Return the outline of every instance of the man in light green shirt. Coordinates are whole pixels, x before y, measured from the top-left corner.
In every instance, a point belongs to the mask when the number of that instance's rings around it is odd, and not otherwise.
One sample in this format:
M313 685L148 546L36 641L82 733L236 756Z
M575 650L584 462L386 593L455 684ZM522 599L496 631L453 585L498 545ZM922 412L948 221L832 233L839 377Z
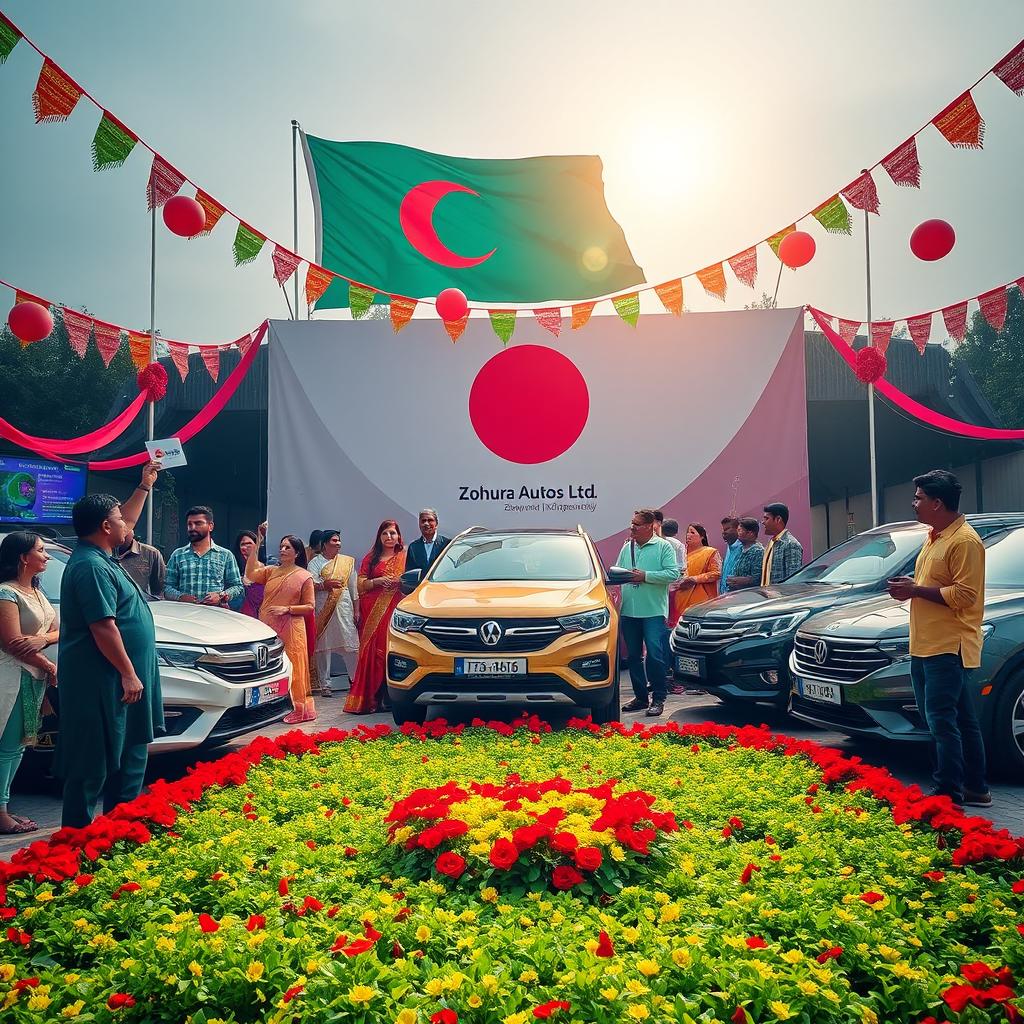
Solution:
M630 528L630 540L625 543L616 564L632 571L632 581L623 584L620 612L620 627L627 647L629 671L635 698L621 707L624 712L646 711L648 717L663 715L668 667L665 661L665 623L668 613L668 586L679 578L679 568L672 545L654 534L655 511L647 508L634 511ZM643 654L646 646L646 664Z

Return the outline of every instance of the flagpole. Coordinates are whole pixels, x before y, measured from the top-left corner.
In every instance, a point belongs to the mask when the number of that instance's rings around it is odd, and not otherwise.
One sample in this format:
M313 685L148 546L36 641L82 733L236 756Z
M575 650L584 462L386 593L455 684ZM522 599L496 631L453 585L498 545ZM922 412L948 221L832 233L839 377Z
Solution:
M156 362L156 336L155 319L156 297L156 263L157 207L154 202L151 216L150 321L150 349L149 354L150 362ZM153 522L154 496L151 489L146 497L146 543L152 545L153 541ZM147 404L147 440L154 441L155 415L155 404L151 399Z
M293 252L298 255L298 183L297 160L298 135L300 128L299 122L295 119L291 120L292 130L293 184ZM291 318L296 319L299 306L299 292L298 269L296 267L293 277L294 311Z
M876 430L875 417L875 388L872 382L868 387L869 468L870 476L871 510L872 527L877 527L879 523L879 509L877 479ZM867 317L867 338L869 346L873 346L872 329L872 305L869 213L866 207L864 213Z
M774 294L772 308L777 308L777 298L779 289L781 282L781 278L784 266L780 257L780 267Z

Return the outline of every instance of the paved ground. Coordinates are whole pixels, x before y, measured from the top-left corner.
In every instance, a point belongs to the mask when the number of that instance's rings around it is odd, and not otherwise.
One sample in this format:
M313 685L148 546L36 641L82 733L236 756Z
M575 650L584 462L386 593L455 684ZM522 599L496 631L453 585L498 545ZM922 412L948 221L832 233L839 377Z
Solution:
M757 706L746 709L721 704L714 698L702 695L686 695L679 697L669 696L665 716L681 722L711 721L720 724L765 724L774 731L837 747L849 755L857 755L867 762L885 766L904 782L926 785L930 782L926 748L918 744L885 742L872 739L852 738L806 725L768 707ZM12 812L33 817L41 826L38 832L25 836L0 836L0 860L7 857L26 842L45 837L59 825L60 801L56 784L28 766L19 772L11 802ZM993 785L994 805L987 814L997 826L1008 828L1016 835L1024 834L1024 782L1009 783L1002 780ZM151 759L148 779L175 778L183 776L189 766L199 760L209 760L242 746L254 737L250 736L225 746L206 751L161 756ZM342 712L343 694L331 699L318 701L319 720L304 727L311 732L335 726L350 728L359 723L392 722L390 715L354 716ZM263 731L267 736L277 736L295 727L278 724ZM553 725L560 726L569 716L563 714ZM623 716L628 722L637 716ZM654 721L640 716L645 723Z

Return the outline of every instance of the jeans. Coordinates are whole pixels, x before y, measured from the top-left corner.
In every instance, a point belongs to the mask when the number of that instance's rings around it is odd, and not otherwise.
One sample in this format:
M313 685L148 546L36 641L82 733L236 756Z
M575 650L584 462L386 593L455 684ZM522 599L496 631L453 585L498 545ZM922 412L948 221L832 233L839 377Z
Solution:
M76 775L65 778L63 794L62 827L83 828L92 822L96 802L102 793L103 799L103 813L108 813L121 803L133 800L140 794L143 786L148 757L148 743L124 745L118 771L108 776L102 749L99 753L99 764L95 773L89 776Z
M944 654L935 656L911 658L911 672L916 702L932 736L932 758L935 782L940 791L960 799L966 791L977 794L987 793L985 749L965 668L959 654Z
M671 634L671 630L668 626L668 620L663 621L663 657L666 676L666 686L670 685L674 683L674 675L672 669L672 655L669 642Z
M648 702L648 690L653 701L664 702L666 695L666 683L667 665L665 661L666 633L664 618L660 616L644 617L621 616L620 628L626 644L629 673L635 697L642 702ZM646 665L643 657L646 646Z

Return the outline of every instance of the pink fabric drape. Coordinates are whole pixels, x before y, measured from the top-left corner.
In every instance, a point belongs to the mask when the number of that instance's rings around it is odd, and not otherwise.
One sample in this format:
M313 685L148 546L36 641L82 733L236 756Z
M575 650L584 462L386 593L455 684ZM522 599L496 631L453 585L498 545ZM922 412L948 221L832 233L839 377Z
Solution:
M0 437L26 448L33 450L45 449L47 454L59 455L76 454L101 449L121 435L135 418L147 401L147 392L140 392L128 407L112 420L91 433L74 438L64 439L38 437L24 433L4 419L0 418Z

